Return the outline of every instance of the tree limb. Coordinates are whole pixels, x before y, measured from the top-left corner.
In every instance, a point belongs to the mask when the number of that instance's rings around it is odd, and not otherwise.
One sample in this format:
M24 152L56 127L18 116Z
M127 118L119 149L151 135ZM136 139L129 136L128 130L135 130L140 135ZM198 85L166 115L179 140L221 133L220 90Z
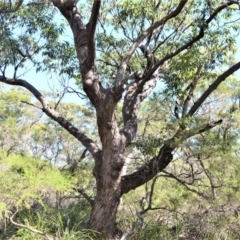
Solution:
M94 66L95 54L95 48L94 37L101 1L99 0L95 0L93 4L92 12L89 24L86 26L83 21L82 17L78 10L76 5L77 1L73 0L67 0L63 1L59 0L50 0L60 11L67 20L68 21L73 33L75 46L76 51L79 62L83 85L83 89L94 106L97 108L102 104L102 100L105 95L105 89L101 86L101 81L97 73L96 67Z
M187 115L188 116L192 116L198 109L206 99L224 80L235 72L240 69L240 61L231 67L226 71L219 76L209 87L195 103L189 111Z
M185 117L187 112L187 110L189 106L190 100L192 99L194 90L196 87L197 83L202 76L201 72L202 72L203 67L201 66L200 65L197 69L196 74L194 78L190 84L187 89L188 91L187 97L185 98L182 109L182 117Z
M115 79L115 84L120 84L120 83L123 78L129 61L131 57L137 48L146 37L153 32L153 30L164 24L170 19L175 17L180 14L183 8L188 1L189 0L180 0L180 2L176 9L160 20L154 23L145 31L141 34L131 46L128 51L123 60L120 66Z
M230 1L220 6L214 11L200 28L199 34L193 38L188 42L179 48L175 51L168 54L164 57L156 62L155 66L149 71L148 72L144 78L146 82L147 79L148 80L155 71L168 60L171 59L183 51L189 48L195 43L197 42L204 37L205 29L209 24L217 15L219 13L224 9L231 5L238 4L238 1Z
M2 82L11 85L20 86L25 88L32 93L41 104L42 106L42 111L52 119L57 122L72 135L82 143L89 151L93 156L95 160L97 157L100 152L100 150L96 144L83 133L81 132L68 121L52 108L49 105L47 101L43 95L34 87L26 81L21 79L13 79L7 78L3 76L0 76L0 82Z
M135 136L137 131L137 115L141 105L141 103L145 98L149 96L149 95L155 87L157 82L158 75L157 73L152 75L150 80L147 82L140 81L137 79L141 78L141 74L137 73L135 73L135 82L128 86L127 92L125 95L124 102L122 110L122 114L124 123L124 127L121 131L123 135L127 138L127 144L131 143Z
M181 139L183 141L189 138L198 134L200 134L209 130L221 124L223 120L221 119L217 121L213 121L206 124L199 129L194 130L194 129L191 130L183 133Z
M133 173L132 174L123 176L122 179L121 194L124 194L134 189L150 180L160 172L164 170L167 165L171 162L173 158L172 151L176 148L175 139L179 137L179 134L182 141L185 140L190 137L201 133L211 129L216 126L222 123L222 120L221 120L214 122L210 122L200 129L195 131L190 131L186 133L177 132L174 138L173 138L168 141L169 143L162 146L158 155L158 156L154 157L145 165L138 170Z
M168 144L163 145L159 152L158 156L154 157L145 165L138 170L131 174L123 176L122 178L121 185L121 195L127 193L131 190L133 190L143 184L147 182L153 178L160 172L170 163L173 158L172 152L174 149L174 141L173 139L170 141L172 145Z
M95 56L95 42L94 38L97 22L99 14L101 4L101 0L94 0L94 2L92 8L91 15L88 25L87 23L88 35L88 62L89 66L94 66Z
M81 196L82 194L84 198L89 202L92 207L94 203L94 200L87 194L86 193L83 189L78 188L74 188L74 190L81 194Z

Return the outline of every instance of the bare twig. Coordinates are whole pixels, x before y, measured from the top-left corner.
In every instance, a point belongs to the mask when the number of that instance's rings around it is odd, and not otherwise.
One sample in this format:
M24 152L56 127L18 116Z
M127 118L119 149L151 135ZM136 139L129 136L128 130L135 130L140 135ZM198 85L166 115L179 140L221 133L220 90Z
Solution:
M207 195L194 189L189 187L187 183L176 176L175 175L164 170L162 172L166 174L164 177L168 177L174 179L185 187L185 188L201 197L207 200L210 200L210 196Z
M77 91L71 87L67 86L67 92L69 93L73 93L77 94L78 97L82 99L85 99L87 96L84 94L78 91Z
M207 169L206 168L201 158L199 157L201 156L198 156L198 160L209 181L211 187L212 195L215 200L216 196L216 192L215 188L216 188L215 186L213 177L210 171Z
M94 200L87 194L86 193L83 189L78 189L74 188L74 190L75 190L79 193L89 202L92 207L94 203Z
M43 109L33 104L26 101L21 101L21 102L29 105L39 109L41 110Z
M46 239L47 240L54 240L54 238L43 232L28 226L20 223L15 222L13 219L15 216L19 211L17 210L9 219L11 223L15 226L19 228L23 228L28 230L34 233L39 234L45 237Z
M146 213L147 211L152 210L161 209L159 208L152 208L152 201L154 190L155 185L157 180L160 176L156 176L153 180L151 186L151 188L148 199L148 204L147 208L144 209L138 214L142 215Z
M67 91L67 90L65 87L64 89L60 96L59 97L58 101L55 103L54 109L56 110L58 106L64 97Z

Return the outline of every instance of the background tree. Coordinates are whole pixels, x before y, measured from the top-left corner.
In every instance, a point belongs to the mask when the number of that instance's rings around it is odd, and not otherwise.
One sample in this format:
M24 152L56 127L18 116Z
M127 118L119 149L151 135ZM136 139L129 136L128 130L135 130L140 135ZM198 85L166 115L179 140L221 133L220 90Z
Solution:
M184 152L181 147L190 142L190 147L198 141L196 135L202 134L223 123L227 112L234 109L230 108L224 112L215 111L208 114L207 109L213 108L217 110L219 102L209 103L212 99L216 99L214 93L218 87L240 68L240 62L235 62L234 55L236 48L236 36L239 25L235 14L239 11L239 1L227 1L223 3L216 1L133 1L93 1L91 5L80 1L78 8L75 1L63 1L54 0L47 2L30 2L25 5L21 2L1 4L1 43L1 72L0 81L7 84L21 86L30 91L39 102L38 108L78 140L87 150L94 160L93 174L96 180L96 191L89 223L89 228L105 234L107 239L113 239L116 234L116 214L121 196L150 181L166 168L174 158L177 151ZM59 109L60 101L55 104L48 103L45 96L20 76L28 63L37 71L45 71L59 74L75 79L82 88L95 112L100 143L90 138L88 134L76 125ZM164 104L165 98L169 105L162 104L160 109L167 108L162 126L166 131L154 132L160 137L151 139L147 134L143 134L140 142L149 141L149 148L143 150L149 157L143 165L125 175L122 174L123 166L136 137L139 123L138 116L142 102L156 89L161 88L159 100ZM65 17L73 33L74 47L59 36L64 32L64 23L55 23L54 18L59 12ZM202 156L198 153L194 155L211 183L212 178L201 163ZM65 91L70 91L70 86L65 86ZM79 60L79 71L76 63L75 59ZM121 115L117 114L121 107ZM13 76L8 76L12 70Z

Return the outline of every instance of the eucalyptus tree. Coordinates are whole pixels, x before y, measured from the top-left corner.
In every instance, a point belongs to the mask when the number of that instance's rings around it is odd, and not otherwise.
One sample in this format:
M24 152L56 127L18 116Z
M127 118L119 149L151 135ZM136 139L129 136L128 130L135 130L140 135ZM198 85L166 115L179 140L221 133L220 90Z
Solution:
M95 162L93 173L96 183L96 191L89 223L89 228L105 234L107 239L114 239L116 232L116 214L121 196L151 180L168 166L173 159L173 152L186 140L200 133L204 133L221 124L223 120L219 115L213 114L210 119L204 115L205 102L210 98L221 83L225 81L240 68L240 62L233 59L236 52L236 38L239 27L239 0L229 0L221 2L213 0L195 1L191 0L157 1L153 0L147 1L142 0L106 1L96 0L87 2L83 1L68 0L32 1L26 2L22 1L1 2L1 72L0 81L7 84L21 86L30 91L40 103L39 107L44 113L72 135L89 151ZM54 106L48 103L44 95L20 75L30 65L36 72L43 71L55 73L70 78L74 78L95 110L97 126L100 142L93 141L81 127L75 127L73 122L57 109L58 103ZM134 141L138 130L138 114L142 103L156 88L160 88L172 98L173 108L169 108L168 121L174 122L177 127L169 129L157 146L158 150L148 162L124 176L122 172L126 157L126 151ZM66 22L72 31L74 45L62 36ZM121 115L117 119L116 111L121 107ZM67 90L80 91L68 85ZM59 21L61 15L67 21ZM161 129L155 129L156 133L161 133Z

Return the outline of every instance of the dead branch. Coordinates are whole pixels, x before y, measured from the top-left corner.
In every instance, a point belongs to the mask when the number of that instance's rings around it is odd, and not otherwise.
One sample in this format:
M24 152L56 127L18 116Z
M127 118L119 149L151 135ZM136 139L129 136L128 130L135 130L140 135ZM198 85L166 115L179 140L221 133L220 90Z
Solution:
M15 226L19 228L23 228L28 230L34 233L39 234L45 237L46 240L54 240L54 238L43 232L28 226L21 223L18 223L13 220L13 219L15 216L19 211L17 210L9 219L11 223Z

